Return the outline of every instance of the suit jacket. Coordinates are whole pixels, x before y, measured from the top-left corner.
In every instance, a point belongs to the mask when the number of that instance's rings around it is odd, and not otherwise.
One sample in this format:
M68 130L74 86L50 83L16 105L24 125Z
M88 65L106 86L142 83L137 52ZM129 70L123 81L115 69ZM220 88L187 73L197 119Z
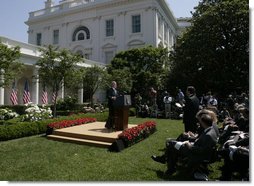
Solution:
M190 123L195 124L197 123L196 114L199 110L199 100L196 95L192 95L190 96L186 96L185 99L186 102L185 103L183 119L183 123Z
M113 107L113 102L116 101L111 98L115 96L117 97L118 95L118 91L116 90L115 92L114 89L112 87L108 89L107 92L108 106L109 107Z
M212 153L213 155L214 147L216 146L218 139L218 135L213 125L210 127L206 129L195 142L191 148L189 152L189 163L196 163L201 162L204 160L210 160Z

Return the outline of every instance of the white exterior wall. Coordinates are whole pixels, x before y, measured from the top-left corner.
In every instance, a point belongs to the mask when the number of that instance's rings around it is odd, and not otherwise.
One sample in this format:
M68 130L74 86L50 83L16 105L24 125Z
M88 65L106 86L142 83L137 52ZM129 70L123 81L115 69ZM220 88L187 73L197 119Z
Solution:
M80 50L89 55L89 59L100 62L105 63L106 59L105 52L113 52L114 56L117 52L136 47L141 47L147 45L151 45L157 47L161 42L165 48L166 47L170 49L177 34L178 26L175 18L164 0L85 0L87 1L77 0L61 1L59 5L49 7L50 0L46 3L48 8L33 12L30 13L30 17L26 23L29 27L28 36L28 42L32 44L36 44L36 33L42 33L42 45L46 45L53 44L53 30L59 29L59 42L58 46L76 51ZM72 42L72 36L75 30L80 26L84 26L88 28L91 36L89 40L76 41ZM141 33L132 33L132 15L141 15ZM114 19L114 36L110 37L105 37L105 21L109 19ZM158 34L158 18L160 17L163 25L167 24L169 29L165 29L165 32L168 32L168 38L164 42L164 30L160 38Z

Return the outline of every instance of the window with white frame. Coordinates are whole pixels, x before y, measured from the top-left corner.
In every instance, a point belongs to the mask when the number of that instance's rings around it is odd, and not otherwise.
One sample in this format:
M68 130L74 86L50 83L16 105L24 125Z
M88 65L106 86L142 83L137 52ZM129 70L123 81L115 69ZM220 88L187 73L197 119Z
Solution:
M53 44L59 44L59 30L54 30L53 33Z
M132 18L132 33L137 33L141 32L141 16L139 15L133 15Z
M114 20L112 19L108 20L107 19L105 25L106 23L106 37L109 37L114 35Z
M79 32L81 33L78 33L76 37L77 37L76 40L81 41L79 40L84 40L85 38L85 33L82 31Z
M79 27L74 31L74 32L72 36L72 41L76 41L79 40L77 41L88 39L86 40L90 39L90 31L87 27L83 26Z
M42 35L41 33L37 33L36 38L36 43L39 47L40 45L41 47Z

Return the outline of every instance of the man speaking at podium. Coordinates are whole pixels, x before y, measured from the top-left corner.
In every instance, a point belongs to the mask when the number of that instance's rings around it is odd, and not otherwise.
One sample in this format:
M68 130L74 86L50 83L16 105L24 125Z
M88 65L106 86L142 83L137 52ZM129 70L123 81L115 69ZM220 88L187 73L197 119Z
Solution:
M112 81L111 86L112 87L107 90L107 97L108 101L109 113L107 121L105 127L108 129L115 128L114 119L114 111L115 111L113 107L113 104L116 99L119 95L117 89L116 91L117 85L118 84L114 81Z

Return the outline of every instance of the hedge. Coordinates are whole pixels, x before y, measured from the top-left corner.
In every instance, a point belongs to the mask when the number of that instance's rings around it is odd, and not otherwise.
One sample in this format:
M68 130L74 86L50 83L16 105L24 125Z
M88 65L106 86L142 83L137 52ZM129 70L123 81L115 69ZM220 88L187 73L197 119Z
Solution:
M92 117L97 119L97 121L106 121L108 114L107 112L102 112L104 113L84 114L75 115L59 117L59 118L45 120L33 122L16 122L15 124L7 125L0 125L0 141L4 141L24 137L46 133L48 124L55 121L70 120L86 117Z
M5 109L3 108L8 108L14 111L20 115L21 115L25 114L25 109L28 108L24 105L2 105L1 104L0 109L2 108Z

